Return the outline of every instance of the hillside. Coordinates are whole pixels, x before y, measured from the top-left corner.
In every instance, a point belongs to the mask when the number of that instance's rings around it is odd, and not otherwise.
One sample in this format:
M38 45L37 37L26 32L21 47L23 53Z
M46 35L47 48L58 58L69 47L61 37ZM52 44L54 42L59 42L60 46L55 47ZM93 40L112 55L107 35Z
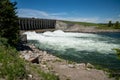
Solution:
M62 22L70 24L77 24L87 26L99 26L101 24L95 23L86 22L82 22L70 21L62 21Z
M120 29L116 29L113 27L108 27L107 24L91 23L85 22L80 22L66 21L56 21L56 27L57 31L58 29L69 32L120 32Z

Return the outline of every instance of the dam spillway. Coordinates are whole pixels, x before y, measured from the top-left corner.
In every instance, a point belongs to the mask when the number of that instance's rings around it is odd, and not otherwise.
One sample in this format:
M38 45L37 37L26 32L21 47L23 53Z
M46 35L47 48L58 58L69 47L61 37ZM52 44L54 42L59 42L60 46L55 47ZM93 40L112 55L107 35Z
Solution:
M55 29L56 24L56 20L49 19L45 19L31 18L19 18L19 29L22 30L31 30L44 29Z

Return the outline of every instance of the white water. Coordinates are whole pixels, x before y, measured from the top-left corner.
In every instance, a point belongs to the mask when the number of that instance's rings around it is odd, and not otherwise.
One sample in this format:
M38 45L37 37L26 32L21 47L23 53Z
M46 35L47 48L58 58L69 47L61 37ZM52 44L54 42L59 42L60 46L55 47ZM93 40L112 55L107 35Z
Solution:
M67 33L60 30L59 30L52 32L48 31L43 33L30 32L26 32L23 34L27 34L27 39L31 41L32 40L37 40L38 42L39 43L34 42L34 44L38 47L43 50L46 50L55 55L68 60L72 60L78 62L88 62L92 64L95 64L100 65L104 67L118 69L120 69L120 61L115 54L114 48L120 48L120 41L117 39L120 39L120 37L118 38L109 37L102 34L102 35L86 33L70 33L72 32ZM112 35L115 36L117 35Z
M115 48L120 48L120 45L118 44L108 42L111 41L109 40L113 41L115 40L109 37L101 36L96 34L84 33L66 33L60 30L56 30L58 31L51 32L49 31L43 33L27 32L23 33L26 34L27 34L27 39L30 40L36 40L40 42L40 44L46 48L51 50L62 51L64 52L65 51L72 48L73 49L75 49L77 51L82 51L93 52L97 52L103 54L115 53L114 52L114 50L111 50ZM88 54L90 53L85 53Z

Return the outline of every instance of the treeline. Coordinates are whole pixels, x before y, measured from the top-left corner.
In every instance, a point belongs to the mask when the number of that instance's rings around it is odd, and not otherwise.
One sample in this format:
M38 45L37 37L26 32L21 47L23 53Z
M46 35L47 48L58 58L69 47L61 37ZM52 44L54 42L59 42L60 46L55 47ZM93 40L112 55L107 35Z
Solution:
M119 21L117 21L114 23L111 22L113 21L109 21L108 23L108 27L112 27L116 29L120 29L120 25Z

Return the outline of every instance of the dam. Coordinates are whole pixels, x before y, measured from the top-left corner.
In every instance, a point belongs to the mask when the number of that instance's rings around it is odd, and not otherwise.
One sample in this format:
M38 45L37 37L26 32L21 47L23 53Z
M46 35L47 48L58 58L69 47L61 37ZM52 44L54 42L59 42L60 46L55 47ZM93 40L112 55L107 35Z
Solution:
M67 29L67 27L60 27L64 24L65 26L69 26L68 25L60 22L56 20L46 19L28 18L19 18L19 24L20 30L28 37L24 39L28 41L28 42L33 44L37 47L44 51L47 51L52 54L61 58L79 63L90 63L95 65L99 65L105 68L113 69L118 70L120 70L120 61L117 57L114 50L112 49L119 48L120 48L120 38L119 33L95 33L97 34L87 33L65 32L60 30L56 30L57 28L62 29ZM36 30L43 30L46 29L43 33L37 33ZM48 31L48 29L54 29L54 31ZM31 31L32 30L34 31Z
M33 30L46 29L55 29L56 24L56 20L50 19L46 19L32 18L21 18L20 16L19 21L19 29L22 30Z

